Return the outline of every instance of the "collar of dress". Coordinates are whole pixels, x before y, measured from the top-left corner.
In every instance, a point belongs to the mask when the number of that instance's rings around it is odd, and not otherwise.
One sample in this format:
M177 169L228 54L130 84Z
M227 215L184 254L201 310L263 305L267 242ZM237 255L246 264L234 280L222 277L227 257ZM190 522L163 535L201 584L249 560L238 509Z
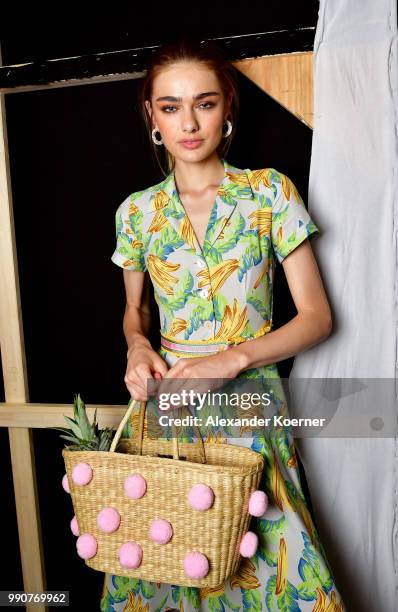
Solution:
M224 177L218 188L209 218L202 250L178 193L173 170L157 187L152 202L153 209L157 212L153 223L158 228L169 222L181 239L200 255L209 250L220 235L240 200L252 200L255 196L250 180L251 171L237 168L230 164L226 159L222 158L224 169Z

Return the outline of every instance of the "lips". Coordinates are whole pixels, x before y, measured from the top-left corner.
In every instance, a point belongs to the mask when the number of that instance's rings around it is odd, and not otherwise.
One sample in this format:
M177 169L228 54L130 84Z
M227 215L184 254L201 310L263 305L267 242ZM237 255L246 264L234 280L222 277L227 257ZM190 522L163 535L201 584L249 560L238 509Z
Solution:
M180 141L180 143L189 143L200 142L203 140L201 139L188 139Z

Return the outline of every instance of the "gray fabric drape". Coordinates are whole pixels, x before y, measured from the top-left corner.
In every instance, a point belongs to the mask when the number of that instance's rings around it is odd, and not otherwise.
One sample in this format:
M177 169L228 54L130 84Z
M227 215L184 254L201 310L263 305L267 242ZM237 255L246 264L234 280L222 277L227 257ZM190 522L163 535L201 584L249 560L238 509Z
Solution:
M336 379L338 391L327 398L330 423L318 437L297 438L297 448L305 469L317 525L339 589L350 611L395 612L398 608L398 443L393 430L397 417L398 317L398 113L397 10L395 0L321 0L314 49L315 116L310 174L308 209L322 234L312 243L333 312L334 330L327 340L296 356L289 382L294 416L308 416L316 396L326 398L327 379ZM324 380L324 389L317 389L307 378ZM385 379L379 387L370 384L370 379ZM339 435L345 422L350 437ZM313 411L321 410L321 401Z

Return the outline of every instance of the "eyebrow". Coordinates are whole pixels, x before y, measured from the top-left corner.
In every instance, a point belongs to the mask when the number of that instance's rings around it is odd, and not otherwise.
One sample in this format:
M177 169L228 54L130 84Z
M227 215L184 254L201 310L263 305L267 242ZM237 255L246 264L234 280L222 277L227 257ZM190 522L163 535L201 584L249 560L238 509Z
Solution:
M220 94L221 93L215 91L211 91L209 92L203 92L199 94L192 96L192 99L195 100L201 99L205 97L212 96L219 96ZM156 101L164 101L177 102L181 102L183 98L179 97L167 96L164 96L156 98Z

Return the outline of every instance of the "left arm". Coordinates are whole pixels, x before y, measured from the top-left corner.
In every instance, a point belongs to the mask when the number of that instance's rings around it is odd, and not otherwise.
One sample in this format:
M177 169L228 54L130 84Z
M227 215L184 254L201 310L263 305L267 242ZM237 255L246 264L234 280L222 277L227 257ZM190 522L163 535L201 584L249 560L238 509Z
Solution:
M294 318L276 330L268 333L264 336L228 349L229 356L238 360L242 370L269 364L289 358L327 338L332 330L332 317L317 263L312 250L309 240L305 240L281 262L283 267L295 306L298 312Z

